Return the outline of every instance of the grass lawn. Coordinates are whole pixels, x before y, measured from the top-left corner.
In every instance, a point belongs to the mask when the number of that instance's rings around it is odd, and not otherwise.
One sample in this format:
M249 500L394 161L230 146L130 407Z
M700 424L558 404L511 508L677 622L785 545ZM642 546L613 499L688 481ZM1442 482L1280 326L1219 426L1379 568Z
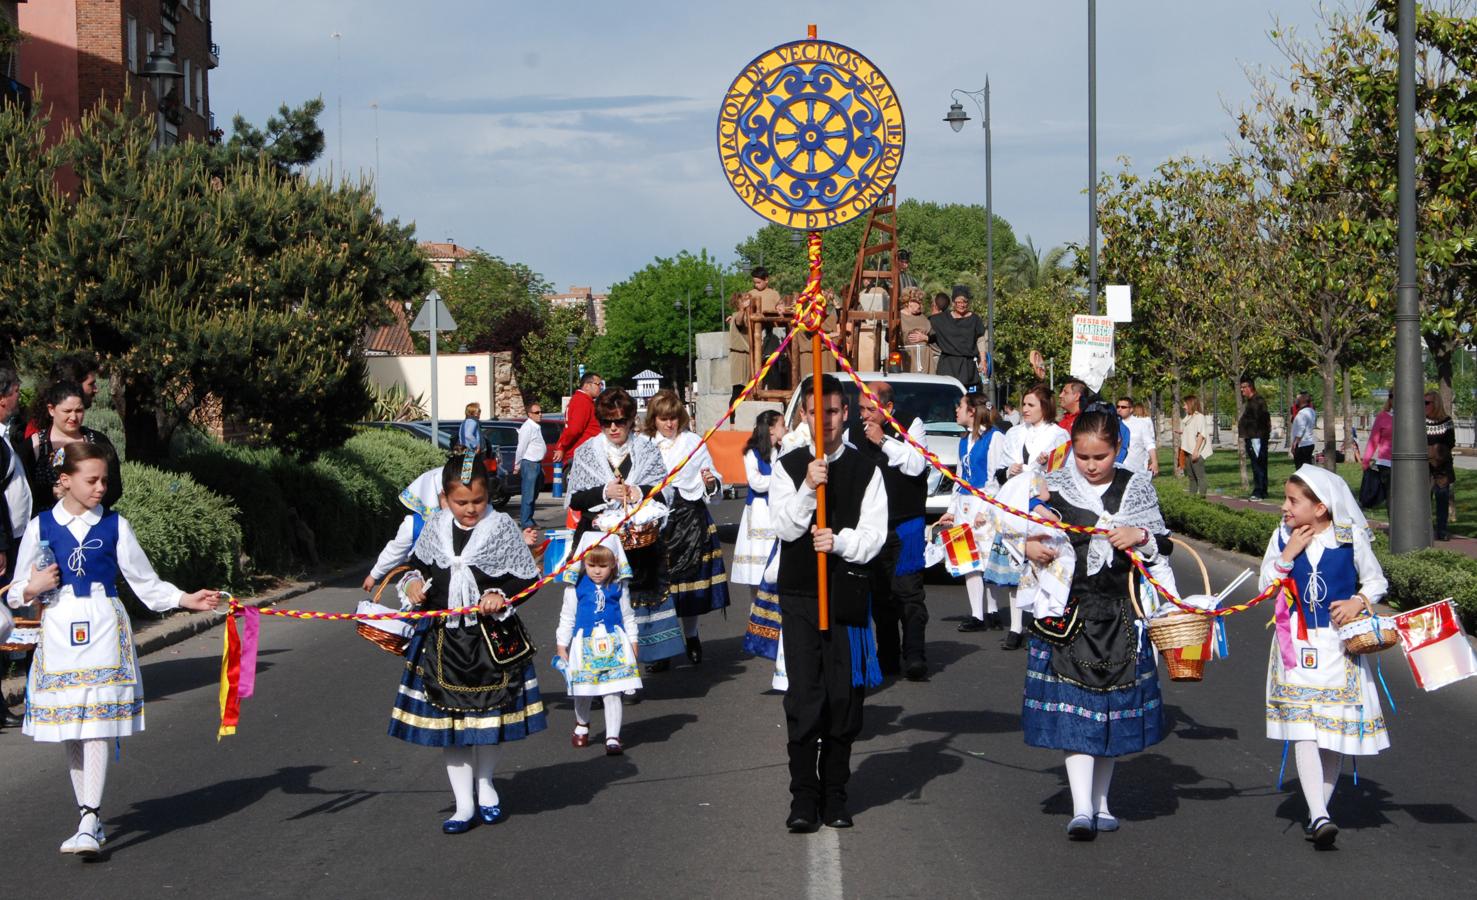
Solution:
M1453 513L1450 529L1451 533L1466 536L1477 536L1477 473L1458 469L1452 503ZM1211 493L1244 499L1249 493L1249 488L1242 488L1239 472L1238 455L1231 447L1217 447L1215 452L1206 462L1206 473ZM1290 455L1284 450L1273 449L1269 456L1268 477L1269 501L1280 505L1282 486L1294 470ZM1337 469L1357 497L1363 471L1358 462L1346 462ZM1173 450L1161 449L1159 455L1160 473L1173 473ZM1384 507L1365 512L1372 521L1388 522L1388 510Z

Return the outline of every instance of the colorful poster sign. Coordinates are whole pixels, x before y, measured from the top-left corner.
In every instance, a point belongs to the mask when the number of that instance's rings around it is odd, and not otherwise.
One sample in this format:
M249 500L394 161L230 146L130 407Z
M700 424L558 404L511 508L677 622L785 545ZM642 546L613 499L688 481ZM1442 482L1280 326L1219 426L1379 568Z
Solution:
M1084 382L1094 391L1100 391L1103 381L1114 372L1114 323L1111 318L1077 315L1073 317L1073 336L1070 366L1070 373Z

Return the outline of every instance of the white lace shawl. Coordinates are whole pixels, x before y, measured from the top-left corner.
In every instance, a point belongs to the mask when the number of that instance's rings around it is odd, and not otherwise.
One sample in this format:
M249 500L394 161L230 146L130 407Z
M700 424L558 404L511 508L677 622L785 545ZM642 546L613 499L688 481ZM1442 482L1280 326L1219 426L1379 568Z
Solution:
M518 527L507 514L492 512L489 507L488 514L474 527L471 536L460 554L453 554L452 528L456 527L451 512L438 510L424 528L412 552L415 559L450 571L447 606L452 609L474 606L480 597L472 567L491 577L506 575L527 579L536 578L540 571Z
M604 486L617 477L608 457L609 443L602 432L580 445L576 451L569 475L565 501L568 507L575 492ZM629 474L625 478L625 483L644 488L657 484L668 474L660 450L645 436L633 434L627 439L632 462Z
M1099 491L1084 478L1075 464L1070 463L1047 476L1046 484L1069 504L1097 515L1096 527L1104 529L1126 526L1146 528L1153 536L1164 535L1168 532L1158 505L1157 496L1150 478L1146 473L1134 472L1124 490L1118 511L1110 515L1105 509ZM1087 575L1095 575L1112 560L1113 549L1106 535L1093 534L1088 544ZM1146 559L1152 559L1158 552L1153 540L1139 550Z

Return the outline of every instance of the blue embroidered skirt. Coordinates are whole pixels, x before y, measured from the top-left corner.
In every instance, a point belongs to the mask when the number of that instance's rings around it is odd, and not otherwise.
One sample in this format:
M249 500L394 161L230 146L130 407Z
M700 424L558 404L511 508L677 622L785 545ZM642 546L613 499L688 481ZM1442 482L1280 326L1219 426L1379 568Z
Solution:
M1140 751L1162 740L1167 732L1152 648L1146 638L1139 641L1136 677L1131 685L1112 690L1094 691L1060 678L1052 668L1052 653L1064 651L1034 636L1030 638L1022 717L1023 735L1028 745L1107 757L1113 757Z
M535 668L531 662L510 682L508 699L502 706L479 713L453 713L435 707L427 701L422 675L418 672L436 621L424 618L417 625L406 655L406 665L392 711L388 734L410 743L434 747L489 745L520 739L547 728L545 709L540 694Z
M669 591L679 617L695 616L730 606L728 580L716 526L703 500L693 501L678 497L672 505L662 536L668 556Z
M991 583L1004 586L1014 586L1019 584L1023 569L1023 565L1015 563L1005 548L1002 537L996 536L986 554L985 566L982 578Z
M781 626L781 612L773 584L765 580L755 591L742 647L743 652L775 661L779 649Z

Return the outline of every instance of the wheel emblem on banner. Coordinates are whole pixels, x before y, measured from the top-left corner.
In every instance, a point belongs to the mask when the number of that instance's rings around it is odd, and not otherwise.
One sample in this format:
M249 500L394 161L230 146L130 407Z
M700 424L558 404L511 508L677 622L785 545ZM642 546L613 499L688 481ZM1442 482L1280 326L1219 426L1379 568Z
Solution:
M762 217L790 228L818 231L835 227L867 212L893 181L901 164L905 133L902 108L889 81L870 61L849 47L818 40L801 40L771 49L746 65L727 90L719 114L717 132L720 158L727 180L742 201Z

